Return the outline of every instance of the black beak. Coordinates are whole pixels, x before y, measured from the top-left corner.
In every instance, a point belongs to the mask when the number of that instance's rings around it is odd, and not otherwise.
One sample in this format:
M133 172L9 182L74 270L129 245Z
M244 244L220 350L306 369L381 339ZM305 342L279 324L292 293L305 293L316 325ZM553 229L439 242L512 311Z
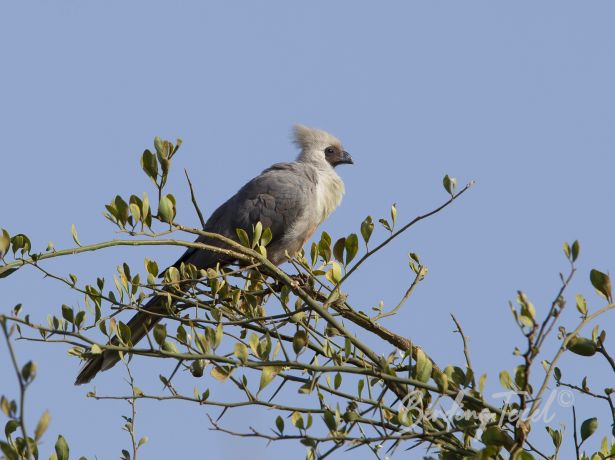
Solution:
M337 164L354 164L353 160L351 156L348 152L344 151L343 150L341 156Z

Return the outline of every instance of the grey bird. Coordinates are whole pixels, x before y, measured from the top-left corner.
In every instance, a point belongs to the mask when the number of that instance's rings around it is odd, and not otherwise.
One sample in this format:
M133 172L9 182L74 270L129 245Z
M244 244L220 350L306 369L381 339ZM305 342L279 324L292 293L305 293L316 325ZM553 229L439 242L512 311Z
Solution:
M220 206L207 220L204 230L238 241L236 229L241 228L249 232L259 220L264 228L270 227L272 238L267 247L267 258L277 266L299 251L321 223L327 218L340 203L345 190L343 181L334 169L339 164L353 164L352 157L345 151L337 138L322 130L296 125L294 129L294 142L301 149L296 161L287 163L276 163L248 182L233 196ZM91 381L98 372L109 369L119 361L118 353L108 350L87 360L74 382L77 386ZM174 265L190 263L201 269L227 265L235 262L226 256L206 250L188 249ZM134 345L153 328L160 317L139 311L127 324L131 332L131 340ZM163 312L165 302L161 296L154 296L143 308L152 312ZM199 236L198 242L220 246L219 241ZM115 337L110 343L118 346L119 342Z

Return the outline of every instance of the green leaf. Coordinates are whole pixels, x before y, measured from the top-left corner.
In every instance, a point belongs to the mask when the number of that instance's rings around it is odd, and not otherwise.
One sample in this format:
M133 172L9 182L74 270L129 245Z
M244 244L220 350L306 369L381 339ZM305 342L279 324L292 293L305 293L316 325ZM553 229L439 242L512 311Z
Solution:
M588 312L586 299L580 294L576 294L576 307L579 312L584 316L586 316Z
M81 244L78 238L78 236L75 224L72 224L71 228L71 232L73 240L78 246L81 246Z
M580 246L578 240L575 240L573 243L571 250L572 261L575 262L578 257L580 249Z
M392 229L387 219L382 218L380 220L379 218L379 223L387 230L390 232L394 231Z
M318 245L314 242L312 242L310 248L310 258L312 267L316 267L315 266L317 262L318 252Z
M18 270L18 268L16 267L11 267L9 268L5 266L6 267L0 267L0 279L8 276Z
M250 241L247 233L244 229L240 228L237 228L236 231L238 237L241 244L246 247L251 247Z
M594 269L592 269L590 273L590 279L591 283L596 290L600 293L610 302L612 302L612 298L610 277L606 274Z
M253 235L253 239L251 247L254 248L260 241L260 240L263 230L262 224L259 220L254 227Z
M345 242L346 256L346 264L349 264L355 257L358 251L358 237L354 232L347 237Z
M161 345L161 349L169 353L179 353L179 351L175 343L173 342L168 341L164 341Z
M190 369L191 374L195 377L198 378L202 377L203 375L205 364L204 360L199 360L197 359L191 364Z
M484 444L488 446L503 446L507 447L511 446L514 442L512 438L508 434L502 430L497 426L488 426L483 432L481 439Z
M172 154L174 155L179 149L183 143L183 141L181 138L177 138L176 140L176 144L174 148L173 149Z
M167 158L158 157L159 162L161 167L161 176L162 174L161 186L165 186L163 185L166 184L167 176L170 168L170 164L171 164L170 160Z
M5 435L7 439L11 437L12 433L16 431L19 426L19 422L16 420L10 420L6 423L5 428Z
M513 389L513 383L509 373L505 370L504 370L500 372L499 377L500 382L503 388L508 389Z
M271 350L271 338L267 332L259 342L257 349L257 356L264 360L269 360L269 354Z
M171 224L176 214L174 202L175 201L173 196L169 194L161 197L158 210L158 215L162 221Z
M74 323L77 328L80 328L85 318L86 314L86 312L82 310L76 313Z
M145 266L147 271L155 277L158 275L159 271L158 265L155 261L149 260L147 257L145 260Z
M17 234L11 238L12 247L13 255L20 251L24 254L29 252L31 248L31 244L29 239L26 235L22 234Z
M229 366L216 366L212 369L211 374L211 376L215 378L216 380L223 381L227 380L233 372L234 370L235 369Z
M262 368L261 376L260 380L259 389L259 393L263 389L281 372L282 368L278 366L267 366Z
M9 444L5 442L1 441L0 442L0 449L6 458L8 460L19 460L20 456L14 448Z
M50 419L50 415L48 411L45 411L41 416L39 420L35 429L35 439L36 441L40 440L43 435L47 429L49 425Z
M450 365L445 368L444 372L447 377L455 383L459 385L465 385L468 380L464 372L460 367Z
M560 447L562 442L563 437L562 436L562 432L558 430L553 429L549 427L546 427L546 429L549 434L556 449Z
M151 227L152 219L148 196L146 192L144 192L143 195L141 207L141 213L143 220L143 222L146 226Z
M304 429L305 427L303 419L301 413L297 411L294 411L291 415L291 422L296 428L300 429Z
M260 244L263 246L267 246L271 241L273 236L271 230L268 226L263 232L262 237L261 235L261 240Z
M318 246L318 253L324 261L328 263L331 257L331 239L327 232L323 232L319 241Z
M452 178L447 175L445 175L443 179L443 185L445 189L451 196L454 195L456 187L456 179Z
M487 374L482 374L479 379L479 390L481 394L483 394L485 389L485 386L487 378Z
M119 323L118 321L117 331L117 335L121 342L125 344L129 344L131 340L131 331L129 327L124 323L120 321Z
M561 371L559 367L555 367L554 370L554 377L557 382L559 382L561 379Z
M23 367L21 371L21 374L24 381L28 382L34 379L36 375L37 368L36 364L32 361L28 361Z
M222 340L223 336L223 324L219 323L216 328L215 332L214 339L213 349L215 350L220 344Z
M345 247L346 238L339 238L334 245L333 250L333 254L336 260L340 262L340 263L344 263L343 255Z
M511 458L511 460L535 460L535 457L530 453L524 450L520 450L515 452Z
M569 339L565 347L570 351L578 355L587 357L592 356L596 353L597 349L597 344L592 340L584 337L574 336Z
M424 383L428 382L431 376L432 370L432 362L419 347L416 352L416 379Z
M129 206L130 213L132 217L133 221L133 224L137 225L136 224L141 221L141 206L135 203L130 203Z
M362 379L357 382L357 394L359 395L359 399L361 397L361 393L363 393L363 389L365 386L365 380Z
M324 413L323 418L326 425L329 429L332 432L337 430L337 424L336 419L334 413L328 410L327 409Z
M196 344L199 349L202 353L208 353L211 347L208 339L206 335L200 334L196 334Z
M283 435L284 429L284 421L282 417L281 416L277 416L275 423L276 423L276 426L280 435Z
M63 304L61 308L63 318L70 323L73 323L74 319L74 314L73 309L69 306Z
M143 154L141 158L141 166L144 171L156 186L157 182L158 166L156 156L150 150L146 149Z
M334 381L334 388L337 389L341 386L342 382L342 376L339 372L335 374Z
M57 441L55 445L55 452L57 456L58 460L68 460L69 458L69 447L65 439L62 435L59 435Z
M297 355L308 343L308 338L307 333L303 330L298 330L295 334L293 338L293 349Z
M583 422L580 429L581 437L582 441L584 441L592 435L598 428L598 422L597 418L593 417L588 419Z
M371 237L374 227L373 221L371 216L367 216L361 225L361 234L364 241L366 245L367 245Z
M113 202L113 206L115 210L116 214L115 216L119 222L123 225L127 224L128 216L129 212L128 205L123 199L120 195L116 195L116 196Z
M167 283L172 284L176 286L178 286L181 280L180 272L179 271L176 267L172 266L171 266L166 270L164 278Z
M342 274L340 266L337 262L336 263L335 261L331 263L332 267L326 274L326 277L330 282L334 284L338 284L341 280L342 278Z
M163 141L160 137L156 136L154 140L154 146L159 157L166 158L168 157L168 150L166 147L166 141Z
M160 324L156 324L153 329L153 333L154 337L155 340L158 345L162 345L166 339L167 335L166 325Z
M248 349L243 343L237 342L234 347L234 353L237 358L243 363L246 363L248 359L248 355L249 355Z
M250 336L248 341L251 349L254 355L257 356L259 355L258 350L259 344L259 340L258 336L254 333L253 332Z
M10 245L11 239L9 233L4 229L2 229L2 233L0 236L0 258L3 258L8 251L9 247L10 249Z

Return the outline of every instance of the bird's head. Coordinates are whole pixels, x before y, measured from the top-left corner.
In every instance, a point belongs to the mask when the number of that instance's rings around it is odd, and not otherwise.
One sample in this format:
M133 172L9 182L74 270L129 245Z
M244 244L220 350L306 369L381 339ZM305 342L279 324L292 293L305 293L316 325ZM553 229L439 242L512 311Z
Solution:
M301 150L299 157L299 161L314 163L320 165L328 165L335 167L341 164L353 164L353 160L349 153L344 150L339 139L328 133L322 130L311 128L299 124L294 126L294 142Z

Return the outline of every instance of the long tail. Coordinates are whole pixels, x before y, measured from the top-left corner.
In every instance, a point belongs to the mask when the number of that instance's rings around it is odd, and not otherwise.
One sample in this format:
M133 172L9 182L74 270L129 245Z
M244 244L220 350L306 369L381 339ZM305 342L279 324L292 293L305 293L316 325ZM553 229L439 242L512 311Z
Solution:
M74 385L81 385L89 382L101 371L107 370L114 366L120 359L118 353L113 351L106 351L88 359L80 371ZM172 265L178 267L184 262L189 262L200 268L214 267L218 264L225 265L232 262L232 258L210 251L189 249ZM127 325L131 332L131 341L134 346L160 321L161 316L140 311L131 318ZM142 308L153 313L165 313L167 299L161 296L155 296ZM228 235L235 235L234 228L232 232L226 231L216 223L215 218L210 227L205 228L205 230ZM207 238L199 237L197 241L219 246L218 241ZM119 340L115 337L111 340L110 345L119 345Z
M101 371L107 370L114 366L120 359L117 352L107 350L100 354L92 357L88 359L80 371L75 381L75 385L81 385L89 382ZM127 324L131 333L131 341L134 345L143 338L154 326L161 318L157 315L150 314L143 312L137 312L130 320ZM161 296L154 296L143 308L154 313L162 312L166 303L166 299ZM119 340L115 336L110 343L112 345L119 345Z

